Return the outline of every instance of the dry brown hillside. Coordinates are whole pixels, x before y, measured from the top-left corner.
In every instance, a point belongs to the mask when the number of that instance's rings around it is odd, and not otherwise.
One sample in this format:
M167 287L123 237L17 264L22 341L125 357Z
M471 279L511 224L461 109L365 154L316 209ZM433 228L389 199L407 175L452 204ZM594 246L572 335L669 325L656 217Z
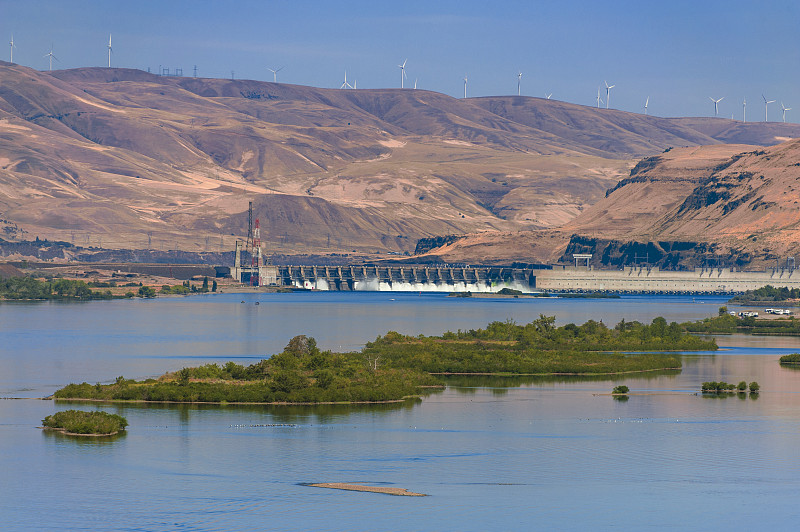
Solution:
M460 261L471 257L502 257L506 261L550 262L569 259L571 252L593 252L595 264L616 265L644 257L663 266L689 266L709 261L743 267L766 267L784 263L790 257L800 257L800 138L767 148L739 145L722 145L675 149L663 154L643 159L609 194L576 218L557 230L510 233L489 232L470 236L430 253L452 261Z
M233 237L246 233L248 201L253 201L267 249L280 252L411 251L421 236L554 228L565 224L599 200L643 156L656 154L671 146L692 146L735 141L770 145L783 137L800 136L800 126L785 124L742 124L718 119L664 119L527 97L458 99L424 90L335 90L256 81L162 77L131 69L88 68L46 73L0 61L0 223L6 239L50 238L109 248L147 247L196 251L210 247L231 249Z

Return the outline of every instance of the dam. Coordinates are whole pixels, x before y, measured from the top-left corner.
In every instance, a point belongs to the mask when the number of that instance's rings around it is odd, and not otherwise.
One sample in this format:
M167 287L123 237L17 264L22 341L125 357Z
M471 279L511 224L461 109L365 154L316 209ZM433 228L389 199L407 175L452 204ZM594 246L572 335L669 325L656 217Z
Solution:
M498 291L505 287L512 288L528 292L535 289L535 272L540 271L533 268L457 266L397 265L390 266L366 265L329 266L275 266L278 285L315 289L351 291L356 290L379 291L472 291L483 292Z
M800 288L800 275L795 268L775 268L762 271L744 271L727 268L699 268L683 271L668 271L640 266L632 266L617 270L603 270L590 267L572 266L553 266L551 270L538 270L535 281L535 288L542 291L563 292L576 292L597 291L631 293L677 293L731 294L757 289L766 285L778 287Z
M634 266L613 270L596 269L590 266L553 266L521 268L495 266L407 265L380 266L376 265L351 265L347 266L270 266L275 269L274 277L278 285L321 290L414 291L452 291L496 292L506 287L527 292L616 292L621 293L730 294L753 290L768 285L777 287L800 288L800 274L796 268L774 268L762 271L744 271L728 268L698 268L682 271L661 270L654 267Z

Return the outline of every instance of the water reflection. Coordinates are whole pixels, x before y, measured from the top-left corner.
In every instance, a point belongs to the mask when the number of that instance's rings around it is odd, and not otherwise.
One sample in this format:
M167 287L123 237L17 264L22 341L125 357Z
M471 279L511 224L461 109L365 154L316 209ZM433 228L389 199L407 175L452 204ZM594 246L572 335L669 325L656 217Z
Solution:
M105 445L125 439L127 435L127 431L122 431L114 435L104 436L87 436L67 434L56 430L41 430L45 439L54 441L67 443L71 442L79 446L92 447Z
M673 379L681 374L681 369L676 370L667 370L619 375L486 375L455 375L441 376L447 386L455 389L459 392L468 394L477 388L514 388L524 386L542 386L554 384L566 384L592 382L616 382L622 380L653 381L664 378Z
M98 404L105 410L111 410L124 417L151 412L160 412L177 416L177 421L182 425L188 425L195 415L214 414L222 417L239 414L255 414L271 418L270 423L292 425L314 423L322 424L331 423L358 413L367 413L380 416L402 411L409 411L422 402L422 398L410 398L403 401L390 403L324 404L301 405L217 404L146 403L121 403L111 402ZM58 405L86 406L84 401L57 400ZM433 393L441 393L442 389L435 389Z

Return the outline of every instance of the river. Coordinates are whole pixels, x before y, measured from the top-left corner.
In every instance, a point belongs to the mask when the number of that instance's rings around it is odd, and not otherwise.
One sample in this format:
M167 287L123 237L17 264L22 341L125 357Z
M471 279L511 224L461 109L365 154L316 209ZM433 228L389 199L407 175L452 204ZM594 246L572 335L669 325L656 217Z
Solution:
M531 321L541 314L556 316L558 324L596 319L613 326L619 319L649 321L659 314L674 322L714 315L725 299L711 296L626 296L619 300L447 298L442 294L320 292L252 295L231 294L72 304L46 303L0 303L0 398L0 415L0 512L5 530L475 530L542 529L579 530L737 528L790 530L800 515L795 499L800 487L800 372L777 365L778 356L800 350L800 339L733 336L717 339L726 350L686 355L682 372L609 378L452 379L448 388L423 400L391 405L291 407L261 406L70 405L37 400L69 382L109 382L119 375L140 379L189 365L234 359L246 364L278 351L296 334L314 335L324 349L354 349L390 330L414 335L480 327L493 320ZM36 430L45 415L68 408L101 409L128 417L128 434L111 440L85 441ZM759 381L763 392L757 396L707 398L694 393L706 380ZM309 482L353 482L406 488L429 497L399 497L307 487ZM604 394L623 381L637 394L623 402Z

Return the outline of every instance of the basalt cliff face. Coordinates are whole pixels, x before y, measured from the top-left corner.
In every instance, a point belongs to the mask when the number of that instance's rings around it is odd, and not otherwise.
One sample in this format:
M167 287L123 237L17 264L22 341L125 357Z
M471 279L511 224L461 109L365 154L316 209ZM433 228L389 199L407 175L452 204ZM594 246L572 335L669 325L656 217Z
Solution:
M164 77L129 69L89 68L46 73L0 61L0 238L18 241L39 237L91 247L222 252L233 248L233 239L246 235L248 202L252 201L266 249L282 253L413 252L420 237L524 231L563 227L600 200L642 157L655 155L672 146L693 146L734 142L769 145L800 134L800 126L785 124L743 124L723 119L665 119L528 97L456 98L423 90L334 90L256 81ZM694 222L679 231L694 231Z
M571 262L573 253L592 253L595 266L646 264L672 269L716 265L750 268L784 266L800 253L800 138L769 147L722 145L675 149L663 154L642 159L631 171L630 175L608 191L606 197L557 230L471 235L429 253L457 262L470 255L504 256L504 260L555 262Z

